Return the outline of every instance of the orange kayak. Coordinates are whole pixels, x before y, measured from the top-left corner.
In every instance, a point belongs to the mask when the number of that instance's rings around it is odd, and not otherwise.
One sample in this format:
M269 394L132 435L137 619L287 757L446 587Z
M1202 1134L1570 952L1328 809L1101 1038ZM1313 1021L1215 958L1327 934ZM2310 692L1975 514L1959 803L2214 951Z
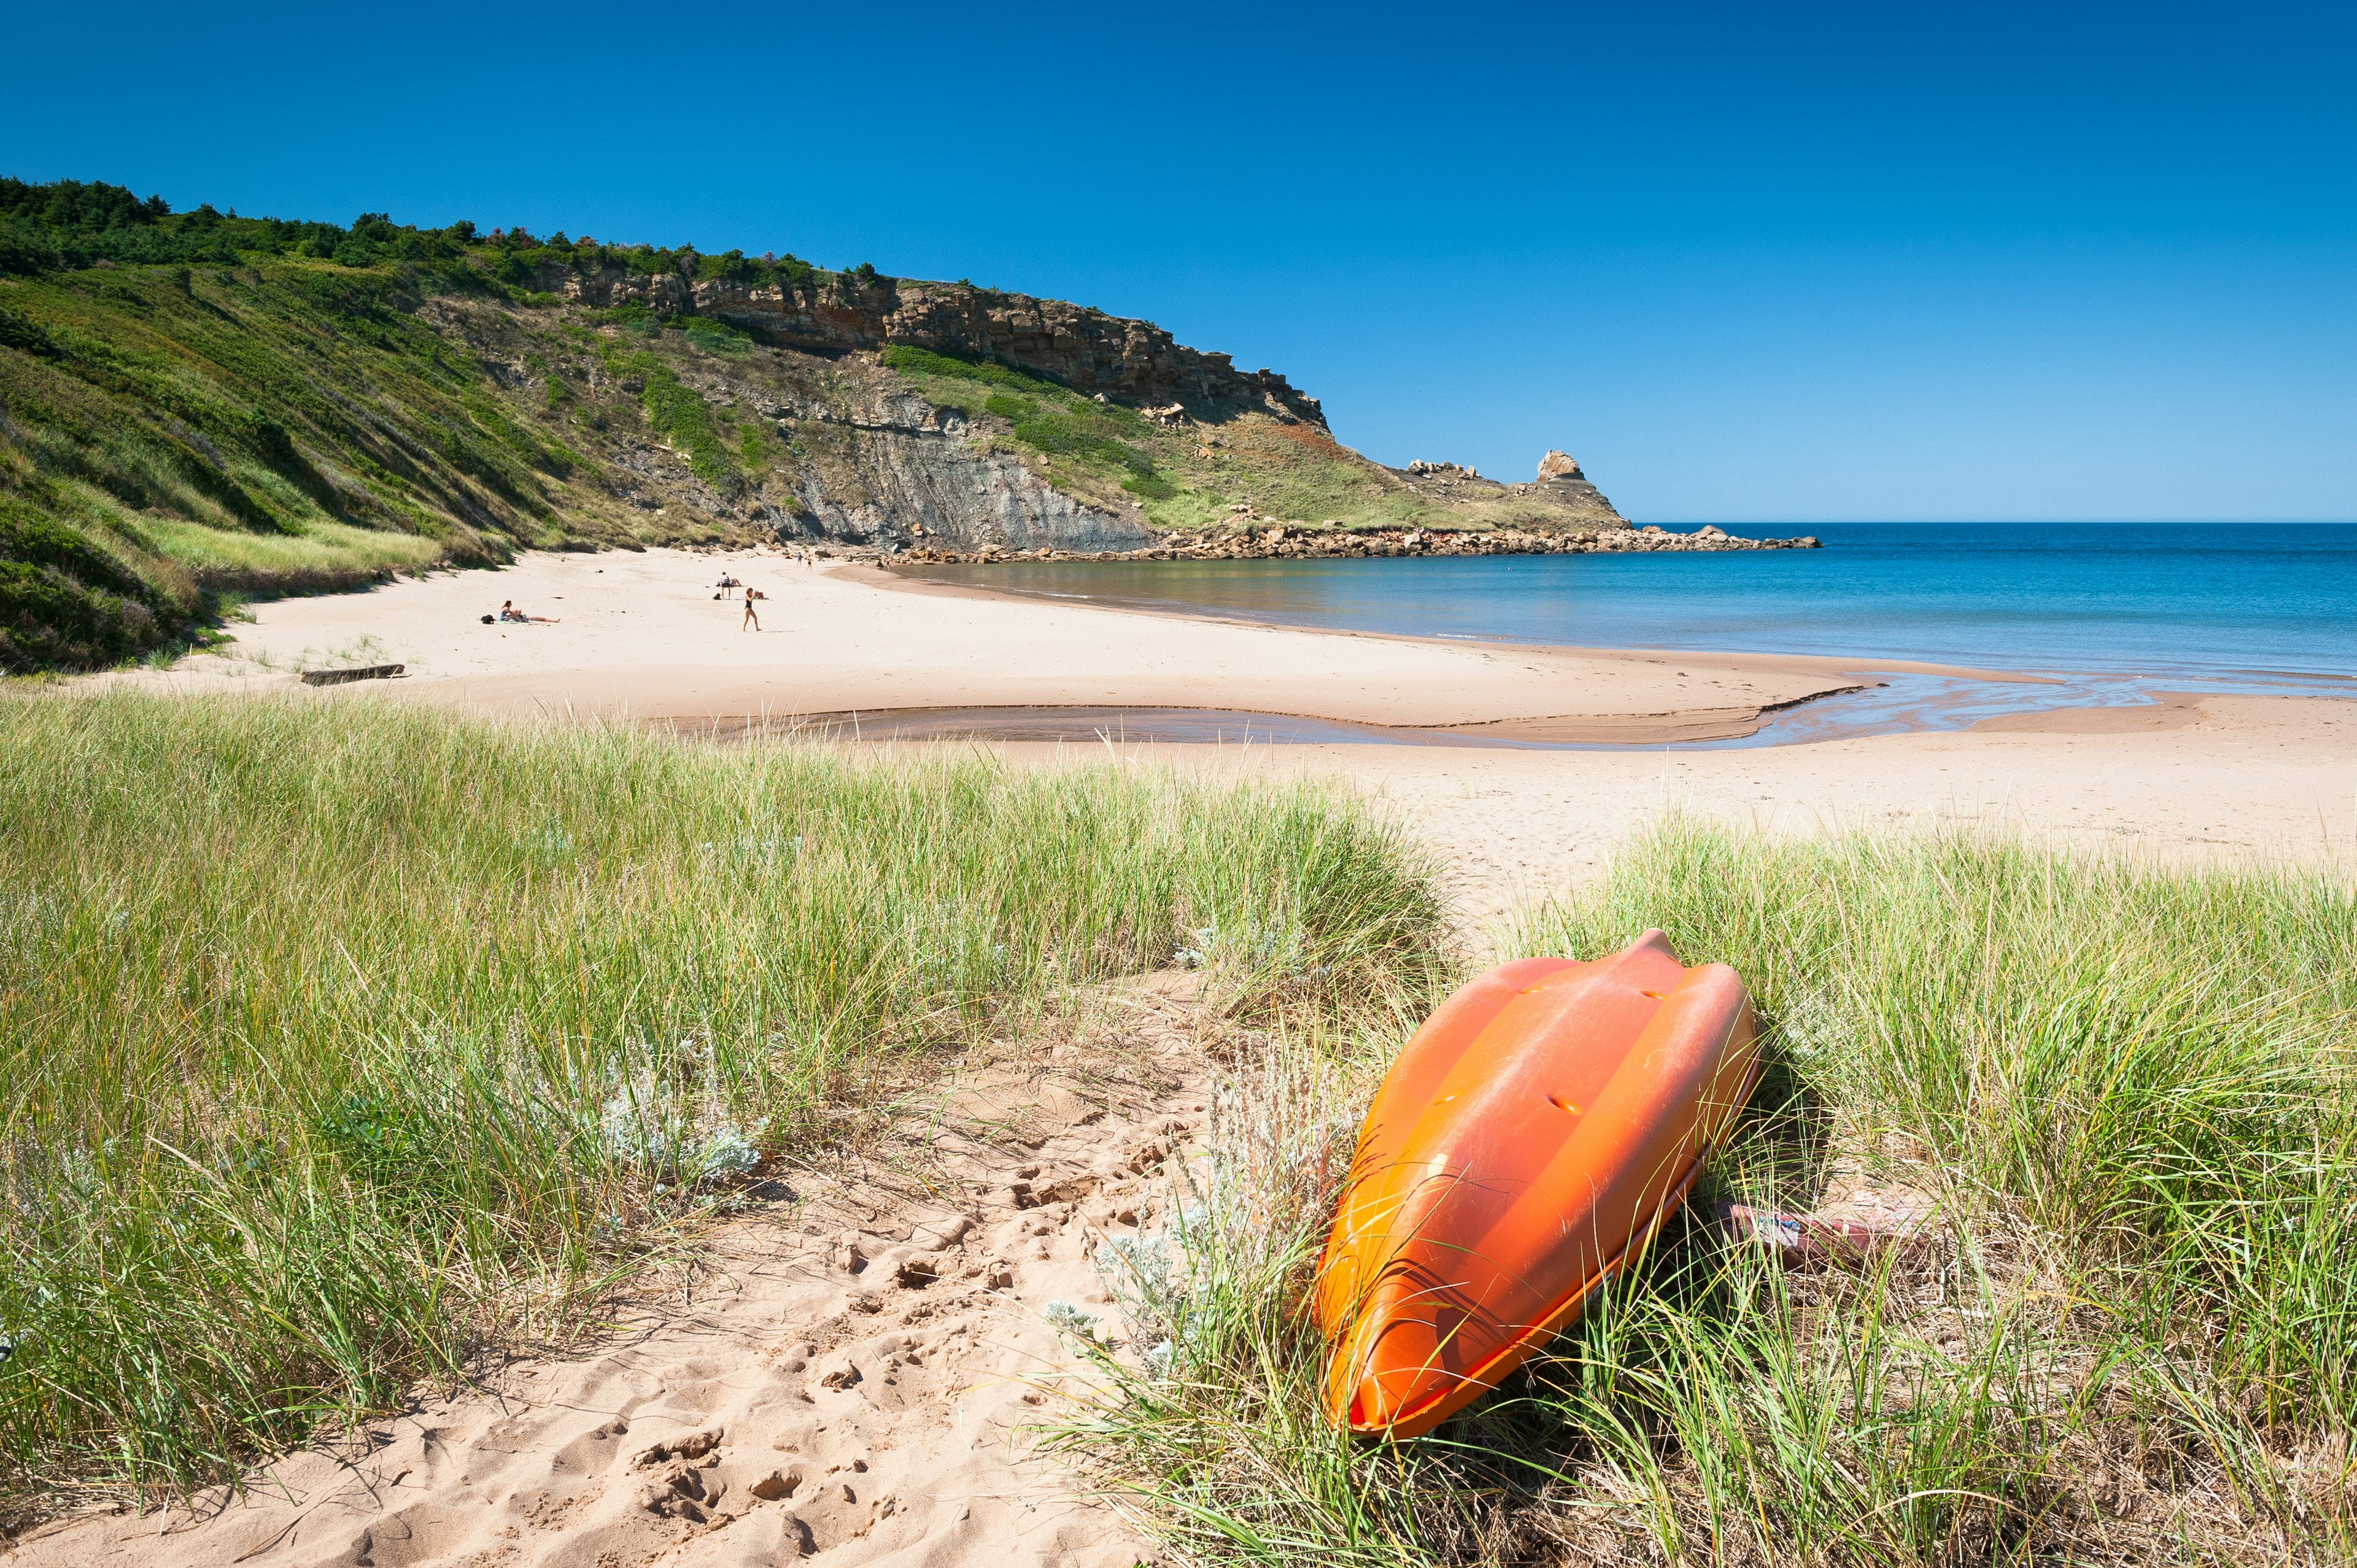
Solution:
M1588 963L1537 957L1493 968L1444 1002L1394 1064L1372 1101L1321 1267L1315 1306L1329 1348L1321 1397L1329 1420L1351 1431L1412 1437L1428 1431L1496 1385L1568 1323L1682 1203L1706 1155L1725 1140L1759 1070L1751 1007L1740 979L1724 964L1683 968L1658 929L1615 955Z

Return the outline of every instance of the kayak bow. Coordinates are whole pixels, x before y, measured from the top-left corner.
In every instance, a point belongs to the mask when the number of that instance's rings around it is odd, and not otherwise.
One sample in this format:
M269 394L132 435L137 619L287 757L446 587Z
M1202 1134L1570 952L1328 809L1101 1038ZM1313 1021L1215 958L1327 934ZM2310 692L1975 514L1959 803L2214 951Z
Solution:
M1442 1004L1394 1063L1373 1098L1321 1266L1315 1307L1329 1347L1321 1399L1329 1419L1352 1432L1412 1436L1426 1433L1499 1383L1576 1316L1595 1291L1636 1256L1684 1199L1705 1156L1723 1143L1758 1073L1750 1001L1738 975L1723 964L1684 969L1656 929L1618 954L1588 963L1544 957L1508 963L1481 975Z

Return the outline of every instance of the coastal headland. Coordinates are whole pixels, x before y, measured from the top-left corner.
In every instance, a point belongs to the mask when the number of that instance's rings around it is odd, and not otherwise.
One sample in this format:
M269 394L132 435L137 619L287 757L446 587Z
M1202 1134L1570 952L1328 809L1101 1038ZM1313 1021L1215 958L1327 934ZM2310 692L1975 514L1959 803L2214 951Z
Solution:
M1813 548L1814 539L1754 540L1631 525L1567 452L1546 451L1528 480L1503 481L1455 461L1376 462L1337 438L1319 403L1274 370L1241 371L1224 352L1185 347L1155 323L1022 293L812 265L789 254L705 253L462 225L426 231L371 216L350 227L178 212L113 186L0 181L0 670L98 669L182 641L214 620L222 596L354 587L427 566L501 564L534 550L786 544L870 560L1215 559Z

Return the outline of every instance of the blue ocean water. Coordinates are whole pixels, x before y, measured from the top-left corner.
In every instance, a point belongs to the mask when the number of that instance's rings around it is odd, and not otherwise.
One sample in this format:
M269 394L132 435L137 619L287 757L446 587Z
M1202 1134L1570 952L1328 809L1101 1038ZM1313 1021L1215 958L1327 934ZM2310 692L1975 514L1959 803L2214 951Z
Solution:
M1778 716L1738 746L1969 725L1986 716L2046 708L2147 703L2161 690L2357 695L2357 525L1827 523L1729 529L1749 535L1815 532L1822 551L1328 561L1029 563L908 568L916 576L1042 596L1317 628L1563 646L1788 653L1920 661L2037 675L2035 684L1928 674L1888 674L1871 690Z
M2357 524L1826 524L1731 527L1744 534L1815 532L1823 551L1325 561L1030 563L910 568L918 575L1010 590L1305 626L1583 647L1740 650L1896 659L2029 671L2233 676L2245 671L2357 676Z

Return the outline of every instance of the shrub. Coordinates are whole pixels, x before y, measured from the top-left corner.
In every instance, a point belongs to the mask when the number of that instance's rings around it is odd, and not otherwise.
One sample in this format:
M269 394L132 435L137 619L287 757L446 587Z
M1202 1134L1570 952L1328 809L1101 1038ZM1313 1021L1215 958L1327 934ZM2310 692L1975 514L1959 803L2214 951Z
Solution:
M751 336L742 329L709 317L694 317L686 318L681 324L687 340L694 346L707 352L733 355L745 355L751 347Z
M747 482L715 428L710 408L699 392L681 383L670 367L650 355L643 353L631 356L628 369L643 378L641 403L653 427L681 447L689 457L691 469L723 495L732 498L744 494Z
M1097 429L1088 415L1039 413L1017 421L1013 433L1017 440L1045 454L1071 456L1129 470L1139 477L1153 474L1154 467L1147 455Z
M0 307L0 349L10 349L45 358L55 358L61 352L55 341L41 325L4 307Z
M46 668L98 669L135 656L161 641L158 619L145 603L93 587L55 568L0 558L0 668L19 672Z
M878 360L888 368L906 373L957 378L1046 395L1058 395L1063 390L1049 380L985 360L948 355L913 345L895 344L881 349Z

